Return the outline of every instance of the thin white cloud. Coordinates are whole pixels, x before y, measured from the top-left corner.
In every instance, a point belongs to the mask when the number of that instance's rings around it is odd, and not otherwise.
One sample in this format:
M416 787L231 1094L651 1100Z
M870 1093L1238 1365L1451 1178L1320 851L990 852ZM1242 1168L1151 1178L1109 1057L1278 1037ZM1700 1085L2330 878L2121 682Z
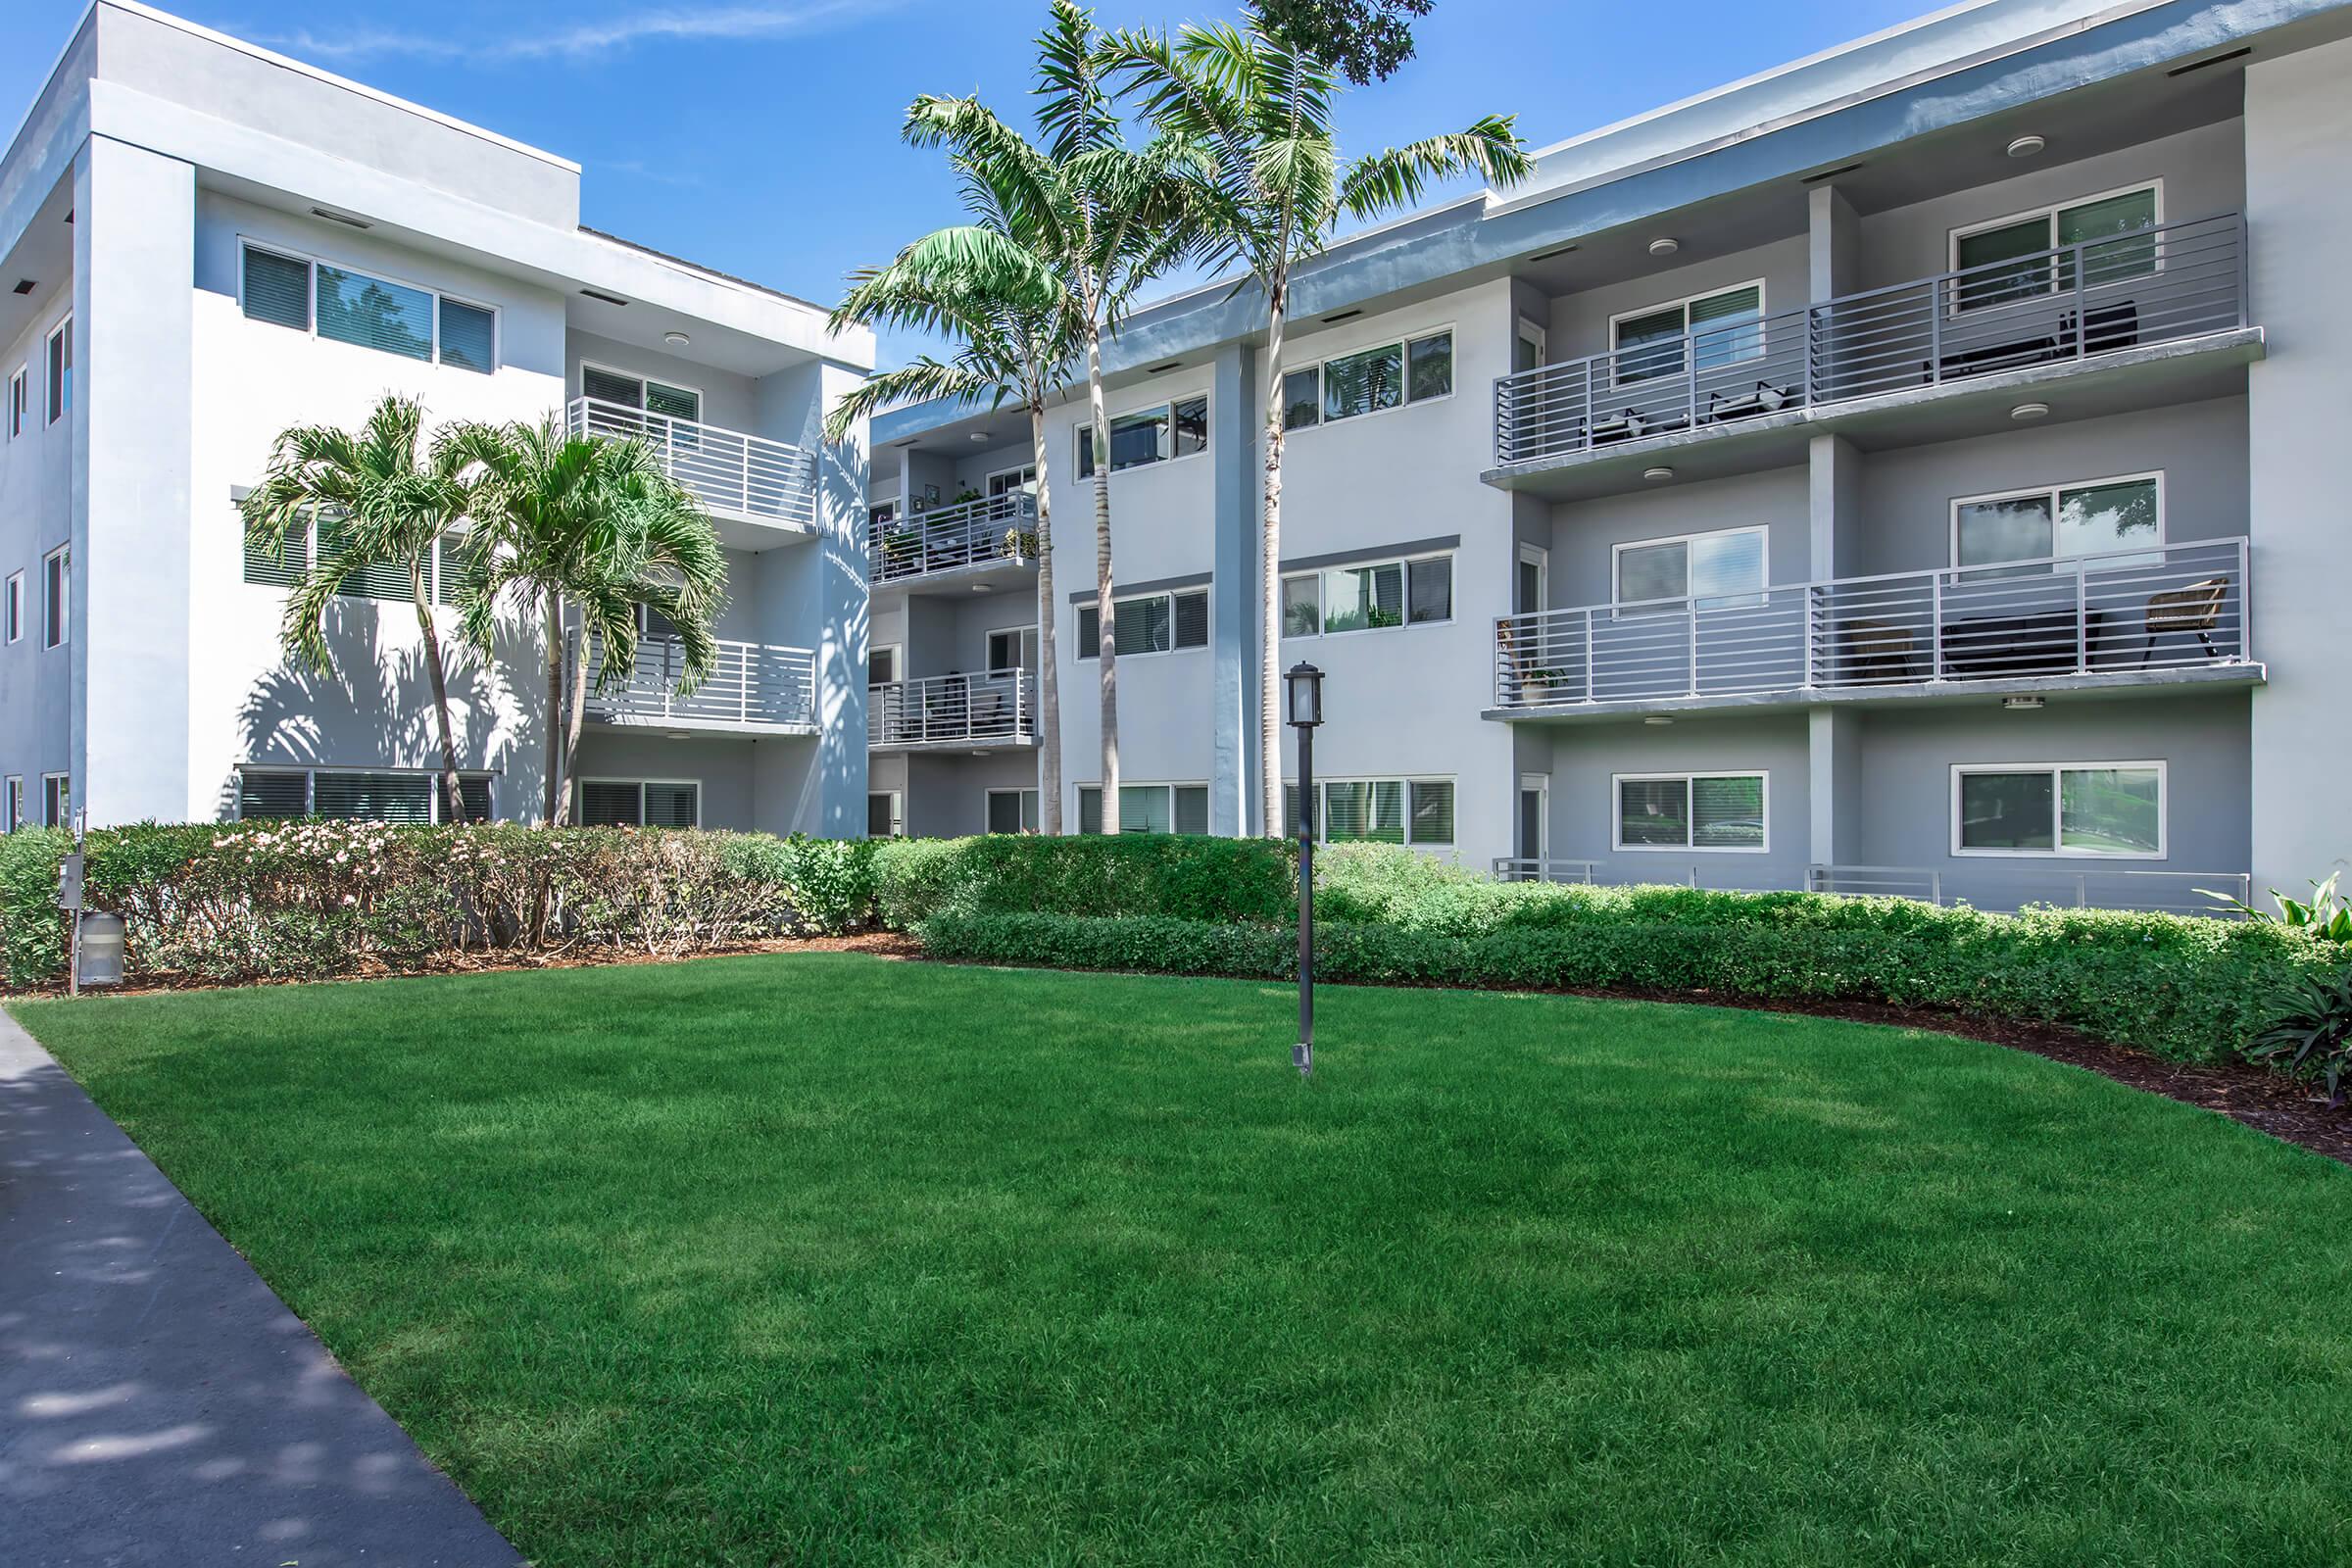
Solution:
M346 32L318 33L304 29L261 37L256 40L295 55L334 61L396 56L491 64L556 58L578 59L624 50L641 43L666 41L728 41L783 39L894 10L900 0L803 0L793 4L750 4L710 7L657 7L528 32L473 39L366 27Z

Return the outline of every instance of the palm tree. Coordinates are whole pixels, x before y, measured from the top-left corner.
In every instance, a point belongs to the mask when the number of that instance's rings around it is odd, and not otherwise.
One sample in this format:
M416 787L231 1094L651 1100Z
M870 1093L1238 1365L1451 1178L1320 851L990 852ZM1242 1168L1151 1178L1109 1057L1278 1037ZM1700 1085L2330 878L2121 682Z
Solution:
M1115 629L1109 493L1109 431L1102 381L1102 343L1113 334L1138 290L1182 258L1197 241L1191 219L1198 180L1176 166L1182 147L1166 140L1141 150L1130 148L1102 73L1103 60L1090 11L1068 0L1053 0L1049 24L1038 39L1037 119L1044 144L1034 145L974 98L920 97L909 108L903 134L914 146L946 145L1020 217L1026 240L1058 286L1086 358L1092 430L1102 757L1102 831L1119 832L1119 780Z
M678 692L688 694L710 673L717 653L711 623L724 602L726 564L711 521L695 495L671 478L642 441L569 436L552 417L538 424L466 425L445 433L443 449L466 476L472 529L466 540L466 567L458 597L464 634L477 649L489 649L501 599L517 599L539 611L547 653L546 761L543 821L561 826L569 818L570 777L584 716L588 648L596 646L598 690L627 683L634 668L641 609L657 612L672 625L683 658ZM567 639L565 620L575 614L578 636Z
M466 510L468 497L455 465L439 445L424 451L422 401L386 394L356 432L318 424L282 430L273 444L265 478L240 504L250 549L267 550L286 564L288 542L298 540L304 562L282 615L281 642L290 659L301 659L319 676L332 673L332 658L324 627L326 612L352 574L386 565L406 572L418 623L442 754L442 780L449 821L466 819L441 647L430 600L429 562ZM306 549L314 521L318 525L316 557Z
M826 419L827 436L839 441L858 419L899 403L942 399L967 406L1017 404L1028 414L1036 476L1036 554L1038 562L1039 690L1041 832L1061 833L1061 772L1052 528L1046 412L1065 385L1080 344L1079 328L1049 260L1039 253L1036 219L1018 204L1019 190L999 188L987 171L958 158L966 206L975 222L935 232L906 248L888 267L853 273L851 290L830 318L833 330L852 324L907 326L946 337L956 346L947 362L924 355L906 367L871 377L837 404Z
M1508 117L1486 116L1467 128L1352 160L1341 159L1332 115L1340 87L1332 70L1275 35L1254 7L1246 26L1187 24L1175 37L1129 29L1109 34L1101 50L1107 68L1164 134L1189 150L1177 166L1197 170L1196 220L1205 230L1200 254L1213 270L1244 270L1265 294L1268 323L1265 361L1259 687L1260 802L1265 833L1283 833L1279 741L1280 533L1284 438L1282 363L1293 273L1301 261L1326 245L1341 218L1366 220L1418 201L1430 181L1473 172L1497 187L1523 180L1534 167Z

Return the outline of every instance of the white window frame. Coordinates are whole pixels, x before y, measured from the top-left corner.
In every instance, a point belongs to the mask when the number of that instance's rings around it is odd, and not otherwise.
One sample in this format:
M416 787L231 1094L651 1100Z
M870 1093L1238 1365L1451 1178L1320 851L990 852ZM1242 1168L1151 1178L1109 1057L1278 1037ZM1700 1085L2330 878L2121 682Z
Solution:
M1412 773L1317 777L1313 815L1316 844L1328 844L1327 787L1334 784L1399 784L1402 794L1404 839L1399 847L1430 849L1457 849L1462 815L1462 791L1457 775ZM1445 841L1414 839L1411 787L1416 784L1446 784L1454 791L1455 837ZM1283 779L1286 818L1281 825L1281 837L1296 838L1296 823L1288 809L1288 793L1298 783L1295 775Z
M1214 787L1211 781L1200 779L1152 780L1130 780L1122 779L1120 789L1157 789L1167 791L1168 819L1170 823L1169 836L1196 837L1214 837L1213 830L1197 835L1177 833L1174 828L1174 807L1173 792L1179 788L1203 790L1209 793L1209 804L1213 812ZM1069 824L1072 833L1076 834L1083 815L1083 797L1089 790L1100 794L1102 786L1099 780L1082 780L1073 785L1072 805L1074 809ZM1110 836L1105 833L1091 836Z
M71 775L68 771L45 772L41 775L42 789L42 826L72 828L72 798ZM61 784L64 788L63 811L59 813L60 820L51 821L52 805L56 798L56 790Z
M1529 773L1520 775L1512 801L1512 831L1514 854L1521 848L1516 842L1520 825L1519 810L1523 796L1532 793L1539 795L1538 839L1534 858L1539 863L1549 858L1550 836L1550 777L1545 774Z
M1039 806L1038 816L1041 826L1037 831L1042 831L1042 794L1038 786L986 787L984 795L983 832L995 832L989 825L989 814L993 801L999 796L1033 797L1038 798ZM1016 831L1021 832L1033 831L1024 826Z
M2038 218L2045 220L2048 243L2042 249L2055 251L2055 218L2059 211L2145 191L2153 193L2152 228L2161 228L2165 221L2164 180L2161 175L2091 194L2077 196L2000 217L1949 229L1947 236L1947 272L1960 272L1959 248L1963 239ZM1957 282L1944 291L1946 318L2046 302L2060 294L2053 260L2049 289L2034 294L1963 307ZM2161 272L2165 266L2162 244L2154 245L2152 271ZM2108 284L2091 285L2095 289L2128 285L2134 278L2119 278Z
M57 322L42 338L45 378L44 429L68 418L72 413L73 350L74 317L70 313ZM65 340L62 358L51 348L62 336Z
M586 390L586 373L592 369L616 378L633 380L639 385L639 402L633 412L673 422L703 426L708 424L708 394L705 388L600 362L583 359L578 364L578 396L584 398L592 396ZM696 400L697 415L693 419L681 420L675 416L653 413L645 405L647 383L658 383L670 390L692 393Z
M1639 387L1690 373L1694 358L1687 347L1684 352L1685 364L1682 369L1627 380L1619 375L1621 349L1617 332L1622 322L1679 308L1684 312L1685 328L1681 338L1686 344L1690 340L1690 308L1696 303L1752 288L1757 292L1757 313L1754 324L1757 340L1757 351L1724 362L1727 367L1766 358L1764 321L1769 313L1767 279L1757 278L1702 290L1675 299L1667 299L1609 316L1607 322L1609 387Z
M488 311L493 317L492 364L488 373L460 368L465 374L496 373L504 365L503 309L498 305L376 269L370 264L351 263L240 233L237 237L237 302L240 319L254 320L246 317L244 250L249 248L305 265L309 306L307 338L373 352L364 345L322 338L318 326L317 268L322 265L426 294L433 299L430 357L420 363L442 368L440 302L445 298L469 308ZM255 321L280 331L292 329L265 321Z
M877 685L897 685L906 682L904 643L893 642L869 647L869 671L872 657L877 654L887 653L891 656L892 677L888 682L874 683L869 680L868 689L873 689Z
M1022 485L1034 485L1037 478L1036 465L1032 462L1025 462L1011 466L988 471L983 474L981 489L984 499L993 499L988 488L999 480L1015 475L1023 476L1002 494L1008 495L1020 490Z
M430 780L428 821L436 825L444 823L445 796L439 767L330 765L311 766L267 762L237 763L234 770L240 781L237 820L243 820L241 779L248 774L298 776L305 780L305 816L316 814L318 777L321 774L396 774L424 776ZM461 781L479 779L484 781L490 814L485 820L496 821L498 771L487 769L460 769Z
M2161 861L2170 858L2169 820L2171 803L2168 765L2163 760L2087 760L1953 763L1950 770L1950 841L1953 858L1983 858L2075 859L2100 861ZM2157 779L2157 847L2153 853L2063 848L2063 773L2070 771L2125 770L2153 770ZM1961 785L1965 775L2001 774L2046 774L2052 779L2053 849L1962 848Z
M1614 773L1610 776L1609 804L1612 851L1618 853L1660 853L1678 855L1767 855L1771 849L1771 769L1759 767L1737 767L1721 769ZM1636 782L1684 782L1687 792L1696 781L1708 779L1749 779L1759 780L1762 843L1752 846L1646 845L1624 842L1621 785ZM1687 836L1695 837L1694 809L1686 825Z
M1285 384L1292 375L1312 370L1316 377L1315 417L1311 422L1284 429L1286 441L1306 430L1324 428L1336 424L1352 425L1363 418L1385 416L1448 401L1456 395L1461 380L1458 357L1461 337L1456 321L1450 319L1394 335L1385 334L1345 350L1323 354L1317 358L1284 366L1279 383ZM1395 406L1333 419L1325 412L1323 368L1332 362L1391 347L1398 347L1402 371L1399 401ZM1453 368L1447 392L1424 398L1412 397L1409 353L1411 344L1442 335L1448 337Z
M889 814L893 829L886 837L897 839L906 837L906 816L904 807L904 792L900 790L868 790L868 809L875 798L887 799ZM698 812L700 799L698 790Z
M1545 368L1547 361L1548 330L1545 325L1522 314L1517 314L1514 344L1527 343L1535 349L1535 364L1529 371Z
M635 826L644 828L644 789L648 786L691 786L695 789L696 814L692 827L699 829L703 824L705 798L702 779L681 777L598 775L582 777L574 781L574 820L585 826L585 787L591 784L613 784L635 786L639 795L639 815Z
M24 781L23 775L7 775L5 779L5 802L0 804L5 809L5 832L14 833L24 825Z
M42 557L43 586L42 612L44 619L42 646L44 651L69 646L72 638L71 606L71 543L53 548ZM49 637L50 610L53 594L56 608L57 637L53 640ZM51 563L59 564L53 579Z
M2012 563L1983 563L1963 568L1960 562L1960 513L1966 506L2030 499L2047 499L2052 509L2052 556L2021 558L2021 564L2033 564L2045 560L2054 562L2094 558L2056 553L2056 520L2062 492L2154 480L2156 511L2156 536L2145 548L2151 551L2163 550L2168 541L2166 470L2160 469L2103 477L2081 479L2043 486L2030 486L1952 498L1949 507L1948 559L1953 568L1974 572L1998 571ZM2137 555L2142 547L2132 546L2105 554Z
M20 366L9 380L7 392L7 412L8 439L12 442L22 437L24 431L26 417L30 412L29 381L29 364Z
M25 626L25 610L24 573L21 569L7 575L4 592L4 602L0 602L0 628L4 628L6 644L12 645L23 640Z
M1010 636L1016 638L1016 650L1020 641L1026 640L1042 667L1042 634L1035 621L1026 621L983 629L983 663L988 666L984 672L990 674L1012 669L1028 670L1029 666L1016 663L1012 665L996 665L986 658L989 640L1001 636ZM1173 613L1171 606L1171 641L1173 637ZM1081 604L1080 609L1088 608Z
M1169 601L1169 627L1171 642L1167 649L1116 654L1119 661L1210 652L1214 646L1215 585L1210 583L1126 595L1115 595L1112 602L1114 620L1117 607L1124 604L1157 598ZM1174 597L1194 594L1205 595L1209 601L1205 612L1209 629L1209 640L1197 647L1178 647L1175 643ZM1070 642L1073 660L1100 662L1099 642L1086 640L1078 633L1083 612L1097 607L1092 597L1071 605L1072 620Z
M1517 549L1516 564L1535 566L1538 578L1537 586L1538 604L1524 609L1514 606L1514 614L1538 614L1547 608L1548 594L1549 550L1544 546L1522 542ZM1517 589L1517 580L1515 572L1512 587L1515 599Z
M1770 589L1770 525L1741 525L1733 527L1621 541L1611 544L1611 608L1619 612L1673 609L1704 601L1727 606L1758 598ZM1734 593L1700 595L1688 591L1680 597L1628 601L1622 595L1621 564L1624 552L1680 544L1688 548L1698 540L1726 538L1753 534L1761 543L1762 579L1755 589ZM1688 570L1686 588L1690 587Z
M1215 403L1212 390L1204 386L1197 391L1173 394L1129 408L1105 412L1106 431L1124 417L1165 411L1170 455L1109 470L1111 477L1144 470L1159 470L1182 462L1208 456L1214 445L1211 435L1215 425ZM1204 405L1204 433L1200 450L1190 453L1175 453L1174 408L1177 404L1197 401ZM1072 425L1071 483L1092 485L1094 476L1083 471L1084 454L1093 437L1092 413Z
M1286 627L1281 634L1286 641L1396 632L1451 625L1457 619L1451 600L1456 596L1449 592L1449 613L1444 619L1415 622L1410 617L1410 564L1444 559L1453 563L1457 550L1420 552L1409 556L1381 556L1341 562L1307 571L1284 572L1281 581L1284 586L1295 580L1311 579L1316 583L1318 627L1314 633L1291 633ZM1321 595L1321 581L1327 572L1376 568L1390 565L1397 566L1402 574L1403 616L1396 626L1383 627L1367 626L1337 632L1326 630L1325 605ZM1452 587L1459 589L1458 562L1450 577Z

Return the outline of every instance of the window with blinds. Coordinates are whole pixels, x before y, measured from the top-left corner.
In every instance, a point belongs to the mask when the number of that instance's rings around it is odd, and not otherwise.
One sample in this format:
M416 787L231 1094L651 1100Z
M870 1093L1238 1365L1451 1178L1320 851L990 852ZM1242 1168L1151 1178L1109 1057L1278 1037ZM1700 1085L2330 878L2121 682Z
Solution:
M1451 620L1451 557L1434 557L1406 563L1408 584L1407 603L1407 621L1411 624L1437 623Z
M1688 363L1706 369L1757 357L1763 352L1761 318L1764 286L1760 281L1675 302L1613 319L1614 379L1619 385L1682 373Z
M309 814L310 777L306 771L274 771L244 769L239 774L239 816L243 819L291 818Z
M1114 601L1115 655L1120 658L1207 647L1208 639L1208 590L1193 589ZM1076 617L1075 658L1084 659L1100 658L1100 622L1096 606L1081 605Z
M1450 846L1454 840L1454 784L1452 780L1392 778L1321 781L1317 784L1318 808L1312 825L1318 842L1380 842L1431 847ZM1298 794L1297 784L1284 785L1284 821L1278 826L1282 837L1298 836Z
M581 372L581 394L589 399L658 416L663 418L699 422L701 418L700 392L590 365L583 365Z
M1284 429L1288 430L1339 421L1414 403L1450 396L1453 385L1452 336L1449 329L1381 344L1285 373L1282 385Z
M243 581L285 588L294 585L310 566L310 530L307 524L289 529L282 538L273 543L258 538L249 530L244 537Z
M585 825L688 828L699 826L699 784L693 781L660 780L583 780L580 787L580 818Z
M406 564L397 562L374 562L357 565L345 572L335 591L345 596L408 602L413 596L410 566ZM331 565L344 548L342 525L330 514L320 516L318 525L318 560L322 565Z
M649 781L644 787L644 825L651 827L692 828L699 824L699 786L695 783Z
M433 776L420 773L320 771L313 775L313 810L319 817L404 823L423 823L433 820Z
M1204 452L1208 444L1208 403L1205 396L1196 396L1110 417L1108 427L1112 472ZM1091 479L1095 472L1092 420L1074 426L1074 469L1079 480Z
M496 315L492 310L444 297L439 302L438 349L440 364L488 375L495 369L496 336Z
M448 534L436 542L436 602L444 606L457 604L463 591L469 586L478 586L487 579L488 562L474 555L468 538L462 534Z
M460 790L466 822L489 821L492 813L491 780L485 775L460 775Z
M1172 833L1200 836L1208 833L1208 793L1206 785L1123 784L1120 791L1120 830L1122 834ZM1083 836L1103 833L1101 786L1087 785L1079 788L1079 831Z
M320 263L315 268L318 336L420 361L431 358L434 327L434 296L429 292Z
M1327 569L1319 573L1296 573L1283 579L1283 636L1301 637L1446 622L1452 618L1452 559L1449 555L1367 563Z
M986 792L986 831L992 834L1035 833L1039 830L1040 816L1039 792L1034 789L993 789Z
M1766 848L1765 774L1752 772L1669 775L1624 775L1614 779L1616 803L1615 847L1620 850L1679 849L1761 851Z
M242 252L243 313L247 318L308 332L312 323L311 270L309 261L247 245Z

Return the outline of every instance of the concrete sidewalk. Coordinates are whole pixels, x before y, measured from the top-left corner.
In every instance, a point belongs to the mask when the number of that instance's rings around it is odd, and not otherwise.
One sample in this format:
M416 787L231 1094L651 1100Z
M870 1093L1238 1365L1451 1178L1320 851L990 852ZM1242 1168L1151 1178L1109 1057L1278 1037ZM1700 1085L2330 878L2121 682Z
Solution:
M319 1343L151 1162L16 1022L0 1012L0 1560L17 1568L210 1568L216 1564L312 1568L511 1568L522 1559L458 1489L429 1464L405 1432L333 1362Z

